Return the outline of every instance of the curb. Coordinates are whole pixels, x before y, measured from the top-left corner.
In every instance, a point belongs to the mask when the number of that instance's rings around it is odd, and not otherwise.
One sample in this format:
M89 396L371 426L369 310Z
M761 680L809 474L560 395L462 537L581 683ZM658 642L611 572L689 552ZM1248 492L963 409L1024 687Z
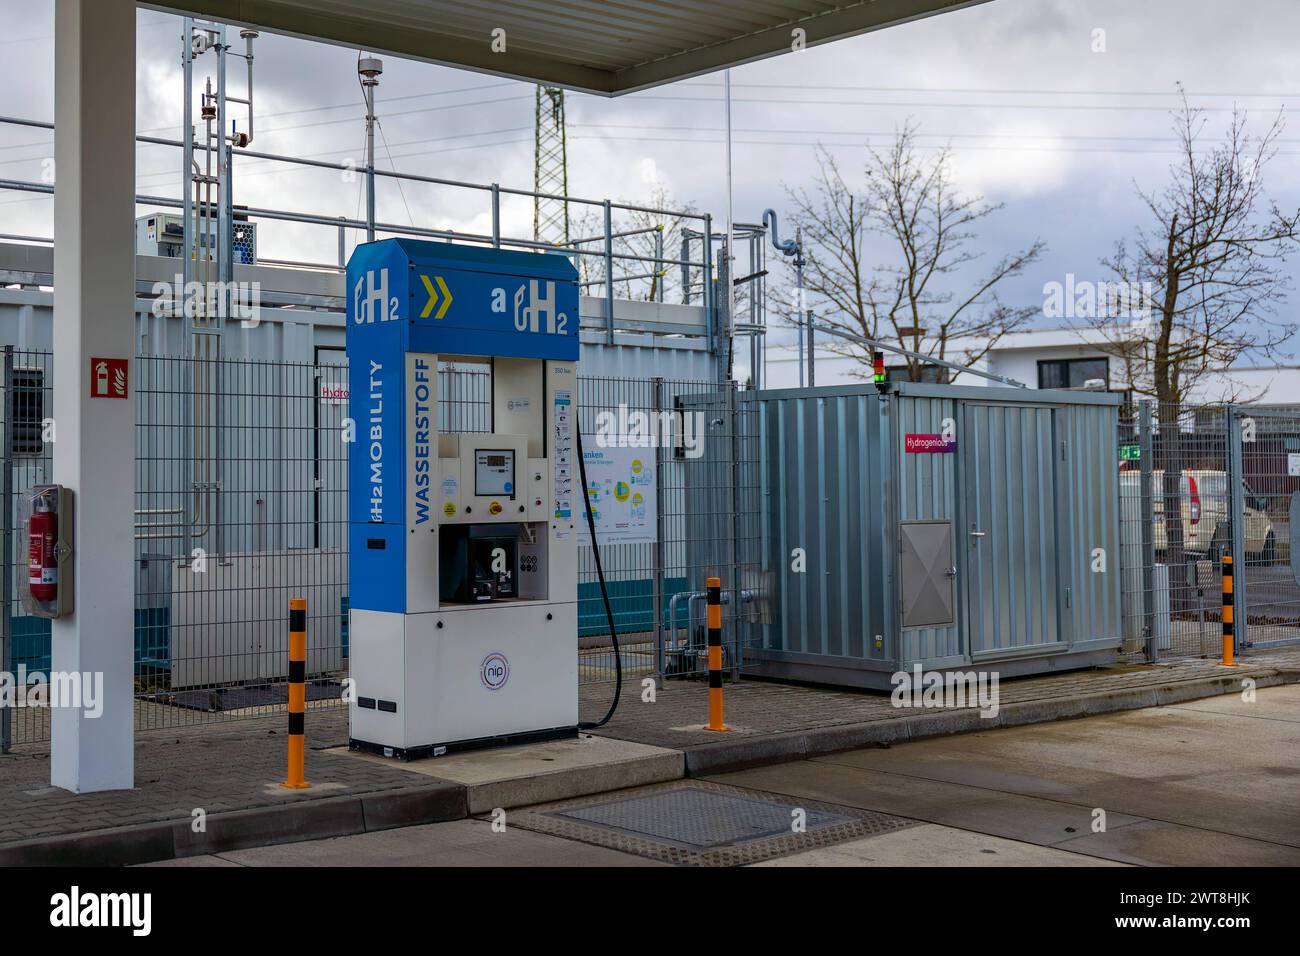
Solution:
M695 777L736 771L876 745L890 745L926 738L1085 717L1173 704L1235 692L1242 677L1251 677L1259 688L1300 682L1300 670L1271 669L1061 698L1047 698L1001 705L996 718L982 718L976 709L917 714L854 724L722 741L685 748L686 776Z
M205 832L193 833L190 819L97 830L18 842L0 846L0 866L125 866L254 847L352 835L386 829L462 819L468 816L465 787L439 780L422 786L316 799L208 815Z
M489 814L497 808L508 809L581 797L682 779L686 776L685 758L681 751L664 748L663 753L525 777L519 777L493 782L464 784L469 815Z

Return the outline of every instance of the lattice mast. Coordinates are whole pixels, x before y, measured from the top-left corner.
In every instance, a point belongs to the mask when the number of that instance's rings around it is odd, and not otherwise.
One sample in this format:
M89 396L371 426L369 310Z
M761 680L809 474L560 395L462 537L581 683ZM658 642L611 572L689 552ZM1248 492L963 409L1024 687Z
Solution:
M564 104L564 91L560 88L538 85L536 89L535 108L535 154L534 191L539 194L568 195L567 159ZM569 242L569 220L567 202L537 196L534 202L534 240L560 245Z

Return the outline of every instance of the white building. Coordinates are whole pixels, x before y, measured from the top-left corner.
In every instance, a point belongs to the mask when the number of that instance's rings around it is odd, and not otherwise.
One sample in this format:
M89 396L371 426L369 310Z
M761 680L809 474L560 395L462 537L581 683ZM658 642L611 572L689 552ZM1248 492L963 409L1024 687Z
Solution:
M1124 393L1130 391L1122 361L1106 354L1106 340L1095 330L1064 328L1026 330L1006 335L971 367L1016 380L1032 388L1081 387L1089 380L1102 379L1109 390ZM1190 400L1207 403L1231 399L1277 404L1300 403L1300 364L1269 365L1245 363L1199 382ZM830 350L830 335L818 334L814 359L814 378L817 386L850 384L872 379L870 366ZM765 388L787 388L800 386L799 354L796 345L769 345L767 352ZM886 352L886 365L892 376L906 376L904 357ZM996 385L991 380L974 375L960 375L956 381L962 385ZM961 340L953 340L948 349L948 360L961 363L964 351Z

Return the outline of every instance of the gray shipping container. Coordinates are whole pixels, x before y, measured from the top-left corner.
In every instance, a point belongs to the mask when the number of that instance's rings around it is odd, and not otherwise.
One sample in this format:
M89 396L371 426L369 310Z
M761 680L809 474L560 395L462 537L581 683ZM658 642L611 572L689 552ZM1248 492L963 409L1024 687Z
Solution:
M1119 396L1100 393L910 384L895 384L883 398L871 385L737 393L739 439L706 444L710 488L724 485L718 467L747 475L755 493L738 496L735 533L728 535L739 581L724 580L724 589L746 588L760 610L739 624L739 641L750 674L851 686L888 688L897 671L980 668L1007 676L1088 666L1112 660L1122 638L1117 442ZM732 560L717 549L718 534L712 534L688 557L693 581L727 568ZM699 529L717 521L721 502L687 492Z

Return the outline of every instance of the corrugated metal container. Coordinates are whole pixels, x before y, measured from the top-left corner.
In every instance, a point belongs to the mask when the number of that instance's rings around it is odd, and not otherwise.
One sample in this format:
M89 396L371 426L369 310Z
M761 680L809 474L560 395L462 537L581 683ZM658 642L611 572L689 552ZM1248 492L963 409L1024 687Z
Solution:
M756 419L757 522L761 529L737 556L738 577L760 582L763 613L755 637L743 639L749 671L773 677L885 688L897 671L979 667L1010 675L1087 666L1112 658L1121 641L1117 434L1119 396L1096 393L899 384L882 398L871 385L743 393L735 397ZM692 561L692 579L721 563L715 553L712 562ZM721 502L700 500L702 528Z

